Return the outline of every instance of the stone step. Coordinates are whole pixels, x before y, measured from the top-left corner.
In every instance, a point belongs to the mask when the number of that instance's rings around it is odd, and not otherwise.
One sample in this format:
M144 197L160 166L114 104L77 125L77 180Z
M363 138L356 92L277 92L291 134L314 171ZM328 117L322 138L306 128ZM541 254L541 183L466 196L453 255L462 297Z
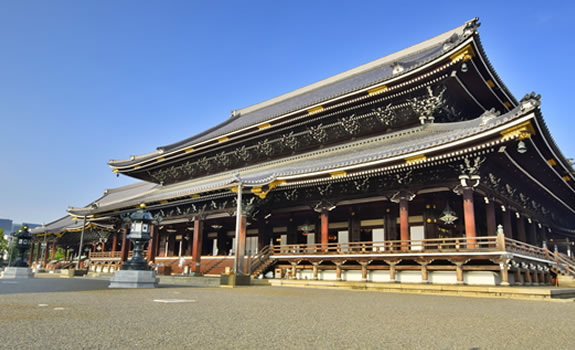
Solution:
M559 300L572 301L575 296L575 288L568 288L541 286L525 287L476 286L458 285L421 284L413 283L385 283L363 282L329 281L268 279L269 283L273 286L298 287L307 288L336 288L401 293L428 294L461 296L474 297L492 297L518 299L541 300Z

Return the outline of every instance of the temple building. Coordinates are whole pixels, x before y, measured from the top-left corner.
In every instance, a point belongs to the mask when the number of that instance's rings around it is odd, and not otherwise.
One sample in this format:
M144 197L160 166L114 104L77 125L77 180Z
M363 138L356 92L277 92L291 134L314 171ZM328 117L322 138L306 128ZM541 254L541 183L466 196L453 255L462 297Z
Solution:
M540 96L531 93L518 100L514 98L489 62L478 35L479 22L476 18L454 29L413 46L313 84L247 108L236 110L221 124L189 138L125 160L110 161L113 171L142 181L109 191L86 207L69 209L70 216L110 228L105 235L92 236L91 268L96 271L117 271L130 252L122 217L144 205L160 222L153 227L152 238L146 249L147 260L161 273L219 274L232 265L235 255L239 257L241 271L251 275L284 278L386 282L407 282L504 285L549 283L553 275L574 273L575 262L571 258L571 241L575 236L575 180L571 164L558 149L545 124L540 107ZM69 234L50 236L56 244Z

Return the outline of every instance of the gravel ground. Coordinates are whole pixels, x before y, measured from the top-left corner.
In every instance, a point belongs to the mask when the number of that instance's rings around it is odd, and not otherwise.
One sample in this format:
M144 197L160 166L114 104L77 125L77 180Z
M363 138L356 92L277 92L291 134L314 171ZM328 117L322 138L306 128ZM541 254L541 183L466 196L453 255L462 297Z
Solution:
M0 281L0 349L131 349L136 348L159 349L309 349L536 349L574 349L575 302L528 301L385 293L377 292L270 287L214 288L167 287L143 290L108 290L106 281L79 279L37 279L30 282ZM154 300L172 301L180 300L185 302L159 302ZM47 292L33 293L39 289Z

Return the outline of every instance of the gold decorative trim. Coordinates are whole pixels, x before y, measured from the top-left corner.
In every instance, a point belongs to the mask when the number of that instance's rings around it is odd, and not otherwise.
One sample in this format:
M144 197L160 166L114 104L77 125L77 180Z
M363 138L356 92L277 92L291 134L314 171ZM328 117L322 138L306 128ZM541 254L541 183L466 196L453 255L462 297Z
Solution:
M572 179L568 176L563 176L562 178L563 180L568 182L569 181Z
M238 193L238 186L235 186L231 188L230 187L230 191L234 193Z
M507 108L511 108L511 103L509 101L505 101L504 104Z
M264 123L266 124L259 125L256 127L260 130L265 129L271 127L271 124L269 123Z
M141 168L141 165L137 165L133 167L133 169L137 169Z
M265 186L255 186L251 188L251 192L253 193L262 199L264 199L271 190L281 184L285 184L287 182L284 180L276 180ZM236 186L236 190L237 192L237 188ZM263 189L266 188L265 190Z
M417 155L405 158L404 160L405 160L407 164L415 163L417 162L421 162L427 159L427 157L423 154L419 155Z
M319 106L312 108L307 110L307 111L309 115L313 114L318 113L324 110L323 106Z
M202 196L199 194L194 194L190 197L195 198L199 198Z
M551 159L547 160L547 161L550 166L556 166L557 164L557 163L554 159Z
M385 85L377 87L368 90L368 95L375 95L386 91L389 88Z
M160 204L167 204L170 202L168 200L167 200L160 201Z
M120 171L116 168L114 168L113 171L113 173L117 173Z
M531 121L527 121L520 124L507 129L501 131L501 135L505 138L510 138L519 137L521 140L535 135L535 131Z
M491 80L490 79L486 81L487 85L491 88L494 88L495 87L495 83Z
M185 149L185 151L183 152L188 153L193 152L195 149L192 147L190 148Z
M347 175L347 172L342 170L340 171L338 171L330 173L330 175L332 178L339 177Z
M161 162L165 160L165 158L161 157L163 158L159 158L155 160L158 162Z
M475 52L472 48L471 43L463 48L452 55L451 54L450 58L452 62L461 60L465 61L475 57Z
M229 140L229 137L223 137L218 139L218 143L221 143Z

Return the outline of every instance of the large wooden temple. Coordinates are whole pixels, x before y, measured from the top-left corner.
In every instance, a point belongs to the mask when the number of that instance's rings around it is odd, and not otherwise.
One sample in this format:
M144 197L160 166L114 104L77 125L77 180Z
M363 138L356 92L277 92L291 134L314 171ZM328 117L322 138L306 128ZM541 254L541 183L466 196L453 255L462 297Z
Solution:
M539 96L532 93L518 101L510 93L489 62L479 39L477 18L461 26L416 45L316 83L250 107L234 111L228 120L199 134L148 153L109 163L114 172L143 180L135 184L106 191L103 196L84 208L69 208L70 220L87 216L87 225L98 225L98 234L88 239L91 270L106 272L116 271L129 256L130 245L120 218L143 205L162 222L155 225L146 252L147 260L161 273L219 274L232 265L235 255L239 256L241 271L256 277L388 282L413 282L504 285L550 283L552 275L573 273L575 263L571 258L571 239L575 238L575 179L570 162L560 153L543 120ZM50 230L50 225L36 231L39 238L64 246L78 230Z

